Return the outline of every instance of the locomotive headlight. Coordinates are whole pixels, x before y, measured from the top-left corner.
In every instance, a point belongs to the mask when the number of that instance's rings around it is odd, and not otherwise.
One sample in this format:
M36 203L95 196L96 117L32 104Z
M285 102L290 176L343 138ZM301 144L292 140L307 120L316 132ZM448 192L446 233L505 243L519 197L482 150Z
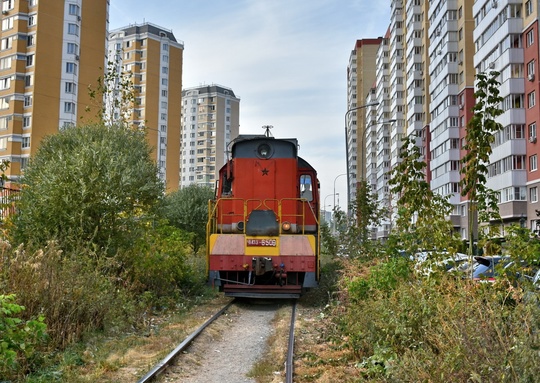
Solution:
M264 158L269 158L271 155L271 148L268 144L264 143L260 145L259 146L257 150L259 157Z
M288 222L283 222L282 225L282 230L285 231L289 231L291 228L291 224Z
M244 223L243 221L239 221L237 224L237 228L239 231L243 231L244 229Z

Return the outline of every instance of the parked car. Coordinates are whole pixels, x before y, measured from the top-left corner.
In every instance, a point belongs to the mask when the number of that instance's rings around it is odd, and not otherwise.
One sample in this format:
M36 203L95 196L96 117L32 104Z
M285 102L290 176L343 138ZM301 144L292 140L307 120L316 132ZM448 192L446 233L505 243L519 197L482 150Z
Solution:
M495 255L497 256L474 256L473 258L476 263L476 266L473 266L472 278L476 281L481 281L494 282L497 275L497 265L504 265L508 264L511 260L511 258L507 256Z
M439 270L447 272L452 269L456 268L460 265L468 260L468 255L460 253L451 254L445 251L439 253L431 252L421 252L416 254L415 261L416 259L415 268L416 271L427 276L434 272L434 270ZM431 259L434 255L440 257L437 259Z

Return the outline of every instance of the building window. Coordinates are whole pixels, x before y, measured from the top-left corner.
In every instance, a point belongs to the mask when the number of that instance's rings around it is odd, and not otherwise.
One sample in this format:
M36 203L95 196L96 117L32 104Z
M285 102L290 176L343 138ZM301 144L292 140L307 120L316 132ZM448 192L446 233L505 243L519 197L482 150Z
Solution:
M64 105L64 112L67 113L71 114L75 114L75 103L71 102L65 102Z
M24 116L23 119L23 128L29 128L31 125L31 117L29 116Z
M528 94L528 108L531 108L535 106L535 91L533 91Z
M32 86L33 84L33 75L29 74L31 75L25 75L25 86L28 87Z
M2 7L2 11L8 11L13 9L14 7L14 1L16 0L3 0Z
M529 190L529 201L533 203L538 202L538 198L537 187L531 187Z
M38 0L28 0L28 6L31 7L36 6L38 2Z
M526 16L529 16L533 11L533 5L531 0L527 0L525 3L525 12Z
M0 70L9 69L11 68L12 59L11 57L8 57L0 59Z
M67 62L66 65L66 73L75 74L76 72L77 67L75 63L69 62Z
M29 54L28 56L27 54L26 61L26 65L27 67L35 65L34 64L34 56L33 54Z
M12 49L13 37L6 37L8 38L4 38L1 40L1 44L0 48L3 50Z
M533 45L534 43L534 30L531 29L531 30L526 33L526 45L529 46Z
M527 63L527 74L529 78L530 81L534 80L535 70L535 60L532 60Z
M0 118L0 130L7 130L9 127L9 121L11 121L11 117L4 117Z
M32 104L32 96L25 96L24 99L24 107L30 107Z
M167 51L170 49L168 49L169 47L167 43L164 43L162 46L163 51Z
M77 85L76 83L72 82L66 82L65 85L65 93L74 94L76 93Z
M13 25L14 17L9 17L2 20L2 31L5 31L13 28Z
M72 15L79 16L80 13L79 6L75 4L69 4L69 14Z
M164 74L168 74L168 67L162 67L162 73Z
M68 43L67 46L67 53L70 54L78 54L78 45L75 43Z
M0 138L0 150L6 150L7 148L7 139L5 136L4 138Z
M529 170L532 171L536 171L537 169L537 156L536 154L529 156Z
M69 23L68 26L68 34L74 35L78 36L79 34L79 26L77 24Z
M30 15L28 19L28 26L33 26L37 24L37 15Z
M0 98L0 108L1 110L10 108L9 107L9 103L10 99L9 97L4 97Z
M28 35L27 38L27 46L31 46L35 45L35 36L33 33L32 35Z
M22 137L22 139L21 148L25 149L30 148L30 137Z
M531 141L535 139L536 139L537 135L536 127L536 123L531 123L528 127L529 132L528 133L529 140Z
M0 79L0 90L5 90L10 88L10 77L8 77Z

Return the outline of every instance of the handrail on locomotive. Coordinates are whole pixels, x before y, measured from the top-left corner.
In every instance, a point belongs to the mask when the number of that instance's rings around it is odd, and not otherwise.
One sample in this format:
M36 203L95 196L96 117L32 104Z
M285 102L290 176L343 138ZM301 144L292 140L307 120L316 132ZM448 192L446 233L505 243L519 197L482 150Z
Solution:
M279 200L275 199L247 199L226 197L228 198L220 198L216 200L209 200L208 207L209 218L207 224L207 234L214 233L223 234L224 221L224 217L228 217L241 216L241 221L246 222L250 211L257 210L261 207L265 207L269 210L277 211L277 218L279 225L280 234L289 234L282 231L282 223L287 221L284 217L294 218L295 217L300 217L300 222L297 222L302 229L302 234L305 234L306 210L306 206L308 207L312 217L314 218L317 225L319 224L319 218L308 200L304 198L284 198ZM220 214L220 222L217 222L218 212L219 207L225 202L239 201L243 203L243 214L233 212ZM282 209L283 203L287 201L293 203L302 202L302 214L283 214ZM249 202L260 203L255 208L248 210ZM277 203L277 209L268 206Z

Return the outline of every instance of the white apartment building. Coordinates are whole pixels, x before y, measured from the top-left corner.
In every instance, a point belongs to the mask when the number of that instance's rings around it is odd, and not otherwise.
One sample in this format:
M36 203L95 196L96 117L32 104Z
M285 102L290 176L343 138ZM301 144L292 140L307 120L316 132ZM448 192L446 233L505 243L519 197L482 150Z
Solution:
M527 196L527 143L524 132L527 125L526 109L538 109L535 99L535 92L525 94L525 75L524 46L535 46L538 53L538 33L530 36L532 40L523 39L523 18L522 1L508 0L477 0L473 5L472 13L475 21L473 36L475 50L474 59L474 66L477 72L487 72L494 70L500 72L499 80L501 84L499 88L503 101L501 106L504 112L497 120L503 127L503 131L496 135L490 162L487 186L500 193L499 208L504 223L516 223L526 214Z
M180 175L180 188L185 187L191 184L214 187L219 170L226 162L229 148L229 143L239 135L239 108L240 98L236 97L232 89L218 85L205 85L203 86L184 89L182 93L182 123L180 164L181 168Z
M462 30L458 25L458 7L462 6L455 1L451 2L446 1L435 4L428 11L429 27L426 31L429 37L428 53L430 58L429 73L430 82L429 91L431 101L429 107L431 119L428 136L423 136L424 141L429 142L429 177L431 188L434 192L449 198L449 202L455 206L454 212L460 211L461 198L459 184L461 176L460 171L461 148L460 111L464 109L460 104L460 95L467 82L463 74L465 64L458 59L460 50L459 41L465 39ZM458 219L452 219L456 228L462 223Z

